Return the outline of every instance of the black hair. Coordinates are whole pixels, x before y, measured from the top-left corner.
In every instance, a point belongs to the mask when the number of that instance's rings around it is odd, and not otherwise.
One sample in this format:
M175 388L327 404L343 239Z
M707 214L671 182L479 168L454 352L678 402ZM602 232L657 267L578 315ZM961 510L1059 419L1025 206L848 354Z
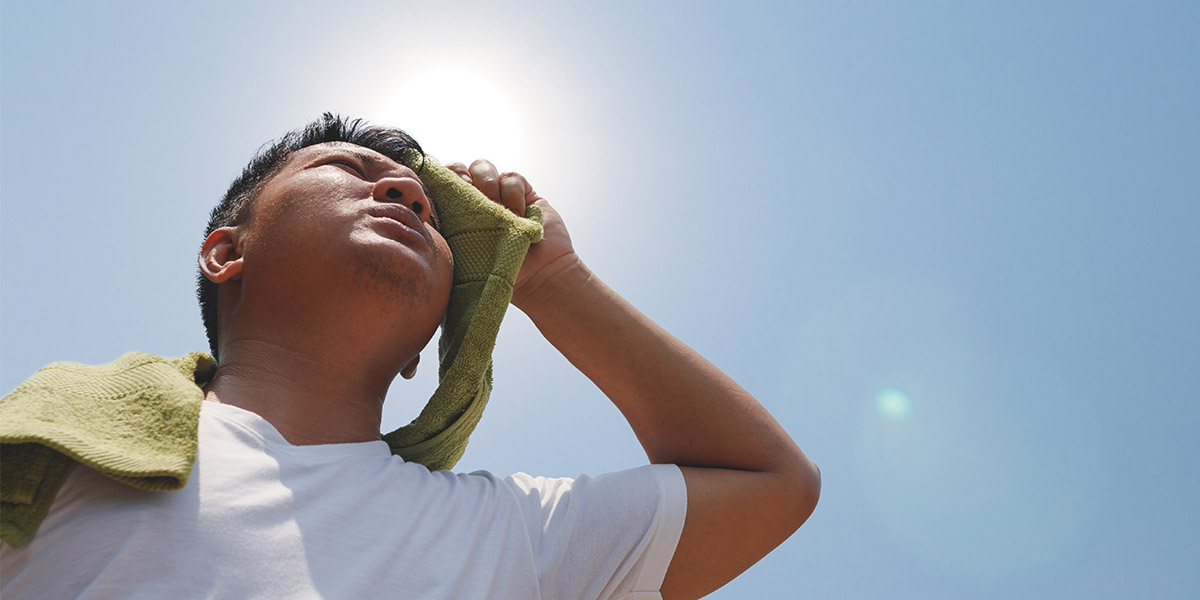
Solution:
M367 148L400 162L406 150L414 150L424 157L421 147L408 133L396 128L372 125L361 119L349 119L327 112L321 117L261 148L231 185L222 200L211 212L204 235L205 239L218 228L238 225L246 219L256 198L265 186L281 169L293 153L306 147L329 142L346 142ZM218 285L207 278L201 270L197 278L197 294L211 352L218 360Z

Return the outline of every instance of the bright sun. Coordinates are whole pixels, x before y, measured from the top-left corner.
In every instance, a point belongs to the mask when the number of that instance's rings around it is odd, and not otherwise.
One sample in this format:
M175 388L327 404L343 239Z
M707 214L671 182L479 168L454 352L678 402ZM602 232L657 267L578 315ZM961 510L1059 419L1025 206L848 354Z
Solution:
M395 125L412 134L427 152L444 164L457 161L468 164L479 157L491 160L500 171L520 169L522 135L516 112L505 93L488 80L465 71L443 69L420 73L401 84L385 111L386 123Z

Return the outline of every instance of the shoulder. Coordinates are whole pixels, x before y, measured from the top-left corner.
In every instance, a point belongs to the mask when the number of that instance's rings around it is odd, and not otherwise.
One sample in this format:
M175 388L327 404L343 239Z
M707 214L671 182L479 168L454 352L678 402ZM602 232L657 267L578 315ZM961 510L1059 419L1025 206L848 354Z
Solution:
M546 597L618 597L635 592L657 592L679 540L686 515L687 497L683 475L676 465L648 465L594 476L583 475L573 478L546 478L519 473L498 480L522 505L541 572Z

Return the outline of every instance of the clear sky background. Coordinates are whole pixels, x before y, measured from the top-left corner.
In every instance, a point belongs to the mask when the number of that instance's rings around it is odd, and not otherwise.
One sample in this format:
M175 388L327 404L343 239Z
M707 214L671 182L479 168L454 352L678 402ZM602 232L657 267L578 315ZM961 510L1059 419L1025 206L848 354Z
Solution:
M1200 440L1200 247L1200 2L594 2L584 3L400 2L42 2L3 0L0 76L0 387L5 392L52 360L104 363L131 349L176 356L206 346L192 285L207 213L258 146L330 109L404 127L444 162L492 156L502 170L522 171L563 214L583 259L613 287L756 394L823 470L823 496L810 522L775 552L713 598L1200 598ZM497 344L495 393L460 468L557 476L638 466L646 459L616 410L513 309ZM417 381L393 386L383 426L389 430L410 421L434 387L436 355L428 354Z

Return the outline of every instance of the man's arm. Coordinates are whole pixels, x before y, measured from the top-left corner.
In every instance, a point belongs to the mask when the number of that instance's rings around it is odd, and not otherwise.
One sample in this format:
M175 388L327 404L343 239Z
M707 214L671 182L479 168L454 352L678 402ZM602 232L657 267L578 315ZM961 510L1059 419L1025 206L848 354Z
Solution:
M820 473L766 409L733 380L685 344L669 334L600 281L575 254L566 231L556 212L518 174L497 175L491 164L478 161L467 170L456 164L453 168L495 200L522 214L527 203L541 206L546 232L544 240L532 247L517 281L513 302L530 317L549 342L606 394L628 421L652 463L679 464L687 484L688 503L685 527L662 588L664 598L698 598L724 585L779 545L807 519L818 501Z
M688 488L688 513L683 533L662 588L664 598L698 598L718 588L754 564L794 532L814 510L819 493L819 473L782 428L750 394L704 358L651 321L592 274L573 254L560 259L520 305L547 339L607 395L627 419L652 462L679 464Z

